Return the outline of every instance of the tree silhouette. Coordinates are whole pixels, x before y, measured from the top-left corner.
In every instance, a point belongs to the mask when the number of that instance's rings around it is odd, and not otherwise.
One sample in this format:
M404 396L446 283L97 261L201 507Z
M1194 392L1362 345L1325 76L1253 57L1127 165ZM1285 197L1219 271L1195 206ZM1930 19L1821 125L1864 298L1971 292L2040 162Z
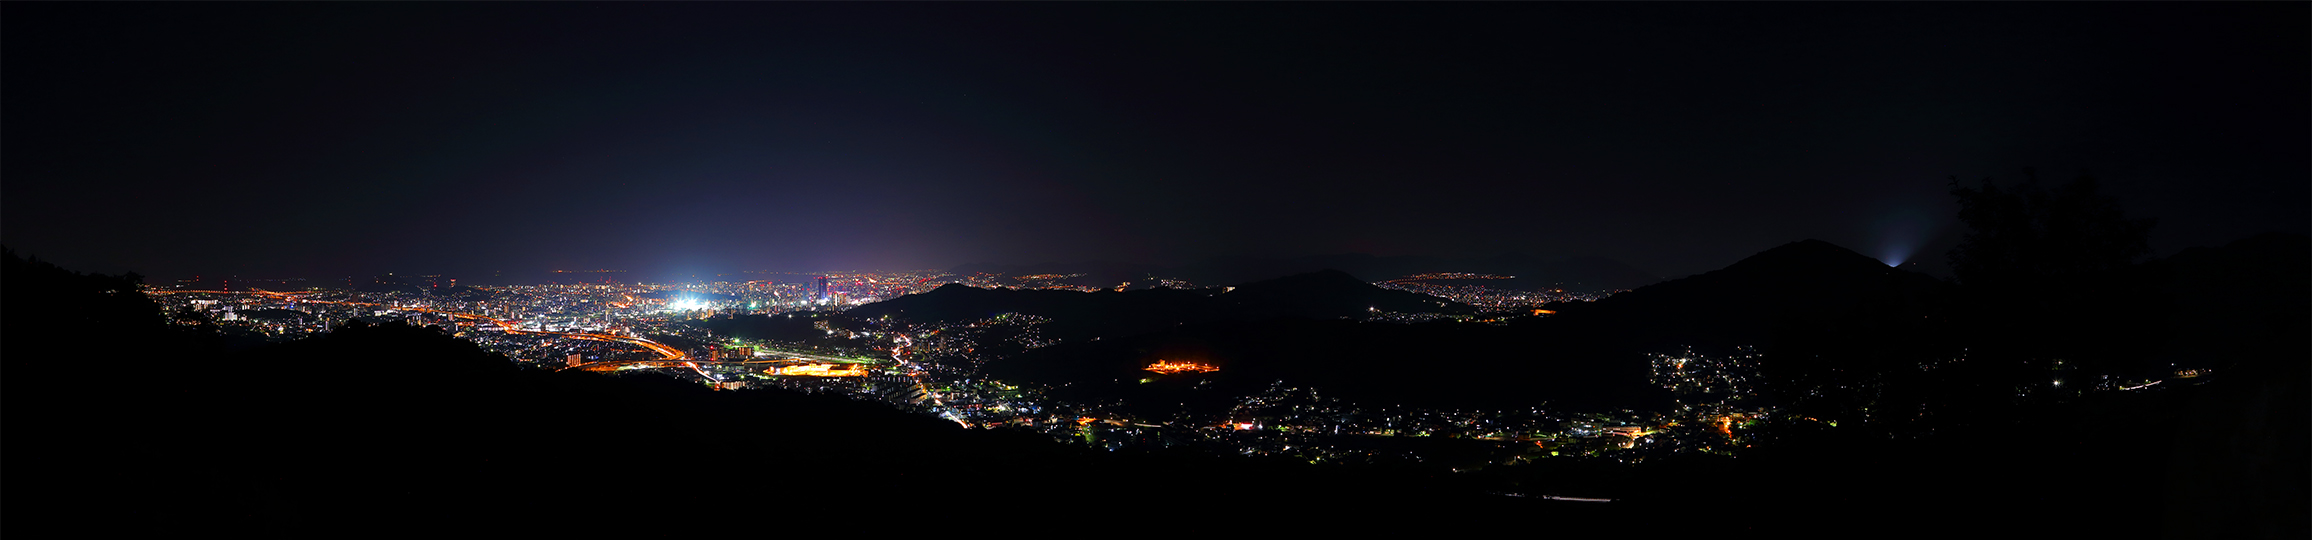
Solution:
M2042 186L2033 170L2025 169L2025 180L2005 187L1986 179L1973 189L1953 181L1951 192L1961 206L1958 218L1970 228L1960 244L1948 254L1953 271L1959 280L1972 327L1966 340L1975 343L1977 356L2013 371L1996 377L1980 373L1976 378L2008 378L2012 384L2045 388L2044 396L2077 392L2079 378L2124 373L2137 376L2158 344L2152 337L2163 322L2158 282L2137 263L2152 254L2146 239L2154 219L2126 217L2113 197L2099 192L2097 179L2084 174L2051 189ZM2075 383L2068 389L2057 382L2068 378Z
M1950 190L1961 206L1958 218L1970 228L1962 243L1948 254L1951 266L1961 283L1996 287L2027 286L2058 278L2109 271L2128 266L2151 254L2146 235L2155 223L2153 218L2127 219L2113 198L2098 192L2098 180L2085 174L2051 190L2041 187L2033 170L2025 169L2025 180L2003 189L1986 178L1977 189L1965 187L1953 177Z

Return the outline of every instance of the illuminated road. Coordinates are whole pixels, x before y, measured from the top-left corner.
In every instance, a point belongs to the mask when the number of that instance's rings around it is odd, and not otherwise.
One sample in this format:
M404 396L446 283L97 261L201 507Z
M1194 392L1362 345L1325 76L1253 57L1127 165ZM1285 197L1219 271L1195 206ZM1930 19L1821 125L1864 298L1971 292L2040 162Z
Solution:
M642 337L608 334L586 333L561 333L537 331L519 331L508 328L507 331L513 333L557 335L574 339L626 343L640 346L664 356L666 361L683 361L688 359L686 354L672 347Z
M767 351L773 356L794 359L799 359L831 363L862 364L875 364L879 361L868 359L834 356L757 346L756 350Z
M896 341L892 349L891 358L905 369L905 373L914 379L917 388L931 403L935 410L940 411L940 416L968 428L975 427L964 419L945 403L941 396L931 390L924 380L925 371L902 357L904 350L912 345L912 340L903 334L895 334Z

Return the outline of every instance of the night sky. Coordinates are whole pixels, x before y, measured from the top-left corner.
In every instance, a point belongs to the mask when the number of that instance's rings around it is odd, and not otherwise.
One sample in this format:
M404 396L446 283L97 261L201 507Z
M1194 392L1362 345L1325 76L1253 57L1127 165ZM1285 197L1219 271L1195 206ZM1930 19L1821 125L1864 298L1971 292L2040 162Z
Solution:
M1543 4L152 4L0 3L0 224L0 243L73 269L172 278L200 274L272 278L609 268L652 274L948 267L961 263L1108 260L1175 265L1213 256L1322 254L1606 256L1669 278L1707 271L1782 243L1816 237L1886 260L1921 260L1932 270L1959 232L1947 178L2017 180L2026 166L2053 182L2091 171L2133 216L2159 217L2152 244L2160 255L2271 230L2312 229L2311 3Z

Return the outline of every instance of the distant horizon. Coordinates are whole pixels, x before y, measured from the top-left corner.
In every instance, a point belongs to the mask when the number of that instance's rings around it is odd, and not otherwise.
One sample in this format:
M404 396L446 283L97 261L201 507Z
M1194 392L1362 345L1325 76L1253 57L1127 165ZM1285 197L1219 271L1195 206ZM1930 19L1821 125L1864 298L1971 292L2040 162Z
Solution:
M1425 255L1383 255L1349 252L1266 257L1252 256L1225 256L1167 263L1151 263L1092 259L1024 262L973 261L944 265L909 268L905 267L805 269L721 269L711 275L730 277L751 273L805 275L871 272L944 271L967 266L994 266L1027 267L1088 265L1108 265L1146 267L1175 267L1210 261L1244 259L1284 260L1304 258L1363 256L1379 258L1432 258L1454 260L1472 260L1522 254L1509 251L1490 257L1448 257ZM465 279L509 270L459 272L444 270L405 271L399 270L368 272L298 275L273 275L226 273L206 273L158 274L129 269L125 272L134 272L151 280L158 279L177 280L201 276L222 275L265 280L294 279L320 280L394 275L411 276L438 275L448 278ZM707 273L695 272L635 270L636 266L580 270L565 268L542 268L514 270L510 272L544 275L559 273L580 274L600 272L661 278L676 274L704 277ZM1607 257L1585 256L1532 257L1543 260L1600 259L1618 261ZM39 259L88 273L93 270L78 269L43 256ZM20 256L33 257L39 254L18 252ZM119 274L124 272L97 272L107 274ZM1450 268L1437 271L1455 271Z
M1036 267L1102 265L1151 268L1176 268L1205 262L1237 259L1270 260L1363 256L1377 258L1427 258L1468 261L1524 254L1508 251L1491 257L1443 257L1423 255L1378 255L1366 253L1328 253L1292 256L1258 257L1216 257L1165 264L1096 260L1009 263L980 261L938 266L911 268L844 268L809 270L781 269L744 269L693 273L607 268L586 269L550 268L512 271L538 277L559 273L578 275L600 272L620 274L620 281L641 283L724 282L758 281L762 278L738 279L750 275L779 275L808 276L849 273L949 271L968 266ZM108 272L80 268L33 253L18 252L19 256L39 259L75 271L113 275L132 272L144 277L148 285L164 286L172 282L200 277L224 276L261 281L304 279L312 282L395 275L409 277L432 275L472 282L488 281L475 279L497 272L408 272L397 270L357 273L306 275L277 275L214 273L157 274L138 271ZM1893 267L1944 279L1953 278L1941 251L1930 257L1914 257L1902 264L1893 264L1870 252L1829 242ZM2216 243L2155 252L2151 258L2161 258L2196 247L2216 247L2263 234L2302 234L2283 231L2266 231ZM1679 275L1653 274L1663 281L1673 280L1723 268L1758 252L1751 252L1714 267ZM1592 256L1544 257L1527 255L1534 259L1559 261L1583 259L1601 259L1627 265L1624 261ZM1781 245L1808 240L1798 239L1762 248L1759 252ZM1458 269L1442 268L1434 271L1463 271ZM585 281L573 278L573 283Z

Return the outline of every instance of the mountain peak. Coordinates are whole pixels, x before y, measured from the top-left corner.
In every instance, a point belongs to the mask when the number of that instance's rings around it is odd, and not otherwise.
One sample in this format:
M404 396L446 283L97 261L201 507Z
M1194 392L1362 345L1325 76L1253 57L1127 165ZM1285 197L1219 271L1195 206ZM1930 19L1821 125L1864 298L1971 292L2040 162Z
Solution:
M1811 269L1827 269L1882 270L1890 268L1881 261L1828 242L1812 239L1808 239L1778 246L1748 257L1726 268L1726 270L1745 272L1757 271L1778 272Z

